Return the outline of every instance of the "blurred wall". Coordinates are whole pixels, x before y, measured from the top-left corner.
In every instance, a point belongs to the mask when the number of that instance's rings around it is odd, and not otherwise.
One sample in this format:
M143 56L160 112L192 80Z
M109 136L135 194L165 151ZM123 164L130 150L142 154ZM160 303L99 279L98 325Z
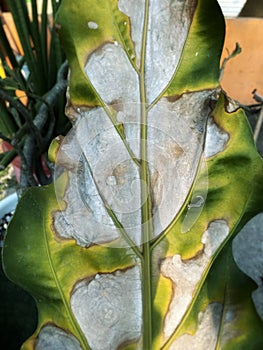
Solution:
M227 49L231 52L233 51L237 42L240 44L242 51L239 55L235 57L228 62L224 71L221 84L223 88L228 94L231 97L246 105L255 103L255 101L252 97L252 91L256 88L259 95L263 96L263 18L240 18L228 19L226 21L226 34L225 43L222 55L222 59L227 56ZM259 1L263 3L262 0Z

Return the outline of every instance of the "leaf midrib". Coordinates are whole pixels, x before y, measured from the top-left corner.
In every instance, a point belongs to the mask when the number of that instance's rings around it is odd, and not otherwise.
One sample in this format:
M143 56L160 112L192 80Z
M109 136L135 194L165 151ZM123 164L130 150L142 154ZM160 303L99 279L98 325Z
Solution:
M142 39L140 63L140 74L139 78L140 90L141 116L140 127L140 162L141 160L140 176L141 182L146 185L141 186L141 212L142 242L142 252L143 256L142 263L142 289L143 321L143 349L152 349L152 334L153 330L152 319L152 311L153 307L152 302L152 268L151 241L153 237L152 209L152 205L149 170L148 166L147 143L147 117L148 115L146 107L147 106L145 74L146 52L147 34L148 30L149 12L149 0L146 0L145 3L143 31Z

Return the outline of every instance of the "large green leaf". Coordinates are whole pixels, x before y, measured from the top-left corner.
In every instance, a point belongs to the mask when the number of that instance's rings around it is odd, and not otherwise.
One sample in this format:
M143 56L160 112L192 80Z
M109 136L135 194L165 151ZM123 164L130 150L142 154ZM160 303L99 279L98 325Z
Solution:
M93 0L77 1L63 0L57 20L60 27L62 43L69 59L70 70L68 114L74 125L73 131L62 141L57 139L51 147L51 158L56 158L58 179L52 186L28 190L21 200L8 230L3 253L5 271L9 278L24 287L35 297L39 312L38 329L25 344L23 349L145 349L256 349L263 345L262 323L252 302L251 293L257 286L238 269L232 257L231 242L242 226L262 209L263 163L256 150L246 117L218 88L219 63L224 34L224 21L217 2L210 0L161 1Z

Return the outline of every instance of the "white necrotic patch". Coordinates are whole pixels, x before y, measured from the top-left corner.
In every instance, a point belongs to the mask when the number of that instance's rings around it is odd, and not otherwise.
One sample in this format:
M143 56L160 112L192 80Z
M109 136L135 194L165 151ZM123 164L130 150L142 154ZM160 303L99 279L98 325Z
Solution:
M71 306L74 314L90 346L94 350L102 350L117 349L124 343L134 341L139 339L141 335L142 317L141 284L139 268L135 267L124 272L118 271L112 274L106 274L96 275L95 278L88 282L84 281L78 283L74 289L71 298Z
M137 167L132 160L119 135L105 112L101 107L86 113L82 110L82 116L72 132L65 139L59 153L62 165L66 163L70 165L68 170L69 182L64 199L67 208L55 214L54 226L59 235L66 238L75 238L80 245L87 246L93 243L102 243L111 242L120 236L105 206L111 208L136 245L141 243L141 201L140 197L141 185L139 172ZM130 142L138 144L138 137Z
M147 37L146 56L146 81L147 101L150 103L159 95L168 84L172 77L176 69L180 59L189 30L191 24L196 1L190 0L181 1L181 0L155 0L150 1L149 12L149 21Z
M42 328L40 332L36 341L35 350L81 350L82 348L79 343L77 339L71 334L70 334L59 328L51 325L47 325Z
M78 141L77 131L74 128L65 139L61 146L58 156L58 165L66 166L66 171L68 175L68 185L64 197L58 199L66 202L66 207L61 210L54 213L54 226L58 235L65 238L72 238L76 239L77 243L82 246L89 246L90 244L108 242L118 238L119 234L107 211L100 195L96 184L87 164L85 163L85 159L81 145ZM60 172L59 166L57 166L56 171ZM59 196L59 190L56 195Z
M130 103L139 101L139 82L138 77L121 45L116 42L116 44L107 43L92 53L89 57L85 67L85 71L92 84L100 96L106 104L121 103Z
M205 247L204 251L204 255L208 257L212 257L223 242L227 236L229 232L229 228L227 223L223 220L217 220L212 222L211 222L209 226L207 231L205 231L202 237L201 241L204 245Z
M233 241L233 255L236 262L238 266L242 271L253 279L257 283L258 287L252 294L253 301L260 316L263 320L263 288L262 284L263 270L263 214L261 213L249 221L235 238Z
M77 139L84 155L83 166L87 174L92 174L92 178L95 183L102 202L110 207L136 244L140 244L141 222L141 186L139 170L131 158L120 137L104 111L101 109L84 116L77 130ZM83 176L81 193L85 193L86 203L89 203L92 197L89 193L89 185L85 184L85 178L88 176ZM130 144L134 143L138 144L138 138L131 140ZM92 203L90 203L88 207L92 207Z
M161 99L158 104L151 109L148 116L148 136L147 140L148 162L150 170L152 190L154 232L155 236L161 232L171 223L183 204L194 180L203 150L204 132L208 116L210 112L206 102L211 93L209 92L201 92L197 93L184 95L174 103L167 102L167 99ZM202 193L203 198L206 198L206 193Z
M169 350L200 350L207 349L212 350L216 348L221 321L222 314L223 308L220 303L210 303L204 312L200 312L198 315L198 329L194 335L185 334L180 337L174 341Z
M98 107L92 110L79 110L81 116L75 124L73 132L65 138L61 150L66 156L60 157L69 169L69 185L64 199L67 204L66 210L56 214L55 227L60 235L64 237L74 237L80 245L87 245L94 243L105 243L119 237L118 231L115 227L105 207L110 207L135 244L141 244L141 234L142 230L141 221L141 192L142 186L147 186L140 179L139 169L132 159L123 141L103 108ZM161 99L148 113L148 130L147 145L148 161L152 190L154 235L155 237L170 224L182 206L195 178L202 153L206 123L210 110L207 106L207 101L210 97L211 91L185 94L174 103L169 102L166 98ZM139 159L141 141L140 136L140 104L132 103L126 105L121 103L110 106L116 113L117 122L123 123L127 144ZM206 194L202 192L202 197L205 201Z
M98 244L112 241L118 238L119 234L111 219L108 214L95 186L93 180L88 172L82 173L79 176L86 176L82 181L85 182L85 189L78 180L78 175L74 174L68 174L69 185L64 198L65 203L67 203L65 210L56 212L54 215L54 226L58 235L64 238L73 238L81 246L88 246L92 244Z
M217 220L212 222L211 222L208 228L204 233L201 240L204 245L204 249L202 253L196 257L185 262L182 260L180 255L175 255L164 260L161 266L161 273L166 277L172 280L174 287L174 294L170 304L169 310L165 319L164 332L166 339L170 336L179 324L192 300L194 292L213 256L227 236L229 232L229 228L226 222L222 220Z
M92 84L102 99L106 104L110 104L112 109L116 112L117 122L122 117L122 122L125 132L126 138L131 148L136 156L139 157L139 141L140 129L139 125L140 121L140 104L137 102L140 101L139 83L139 79L137 74L133 68L122 46L116 41L115 44L108 43L101 47L91 54L85 67L85 70Z
M208 120L206 133L205 148L204 152L206 157L211 157L224 150L226 146L229 139L229 135L218 127L214 121L213 118L209 118Z

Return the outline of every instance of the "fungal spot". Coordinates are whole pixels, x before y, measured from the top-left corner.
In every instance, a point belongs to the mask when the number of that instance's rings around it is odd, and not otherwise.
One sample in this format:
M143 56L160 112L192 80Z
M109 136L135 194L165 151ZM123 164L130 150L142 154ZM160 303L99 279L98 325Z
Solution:
M116 184L118 184L123 185L125 182L125 176L127 175L128 169L127 165L125 164L119 164L114 168L113 173L113 177L115 178Z
M97 23L92 21L89 21L88 23L88 27L93 30L99 29L97 28L99 27Z
M175 142L171 142L173 143L169 143L168 148L169 146L169 153L171 157L171 158L176 160L177 159L184 154L184 150Z

